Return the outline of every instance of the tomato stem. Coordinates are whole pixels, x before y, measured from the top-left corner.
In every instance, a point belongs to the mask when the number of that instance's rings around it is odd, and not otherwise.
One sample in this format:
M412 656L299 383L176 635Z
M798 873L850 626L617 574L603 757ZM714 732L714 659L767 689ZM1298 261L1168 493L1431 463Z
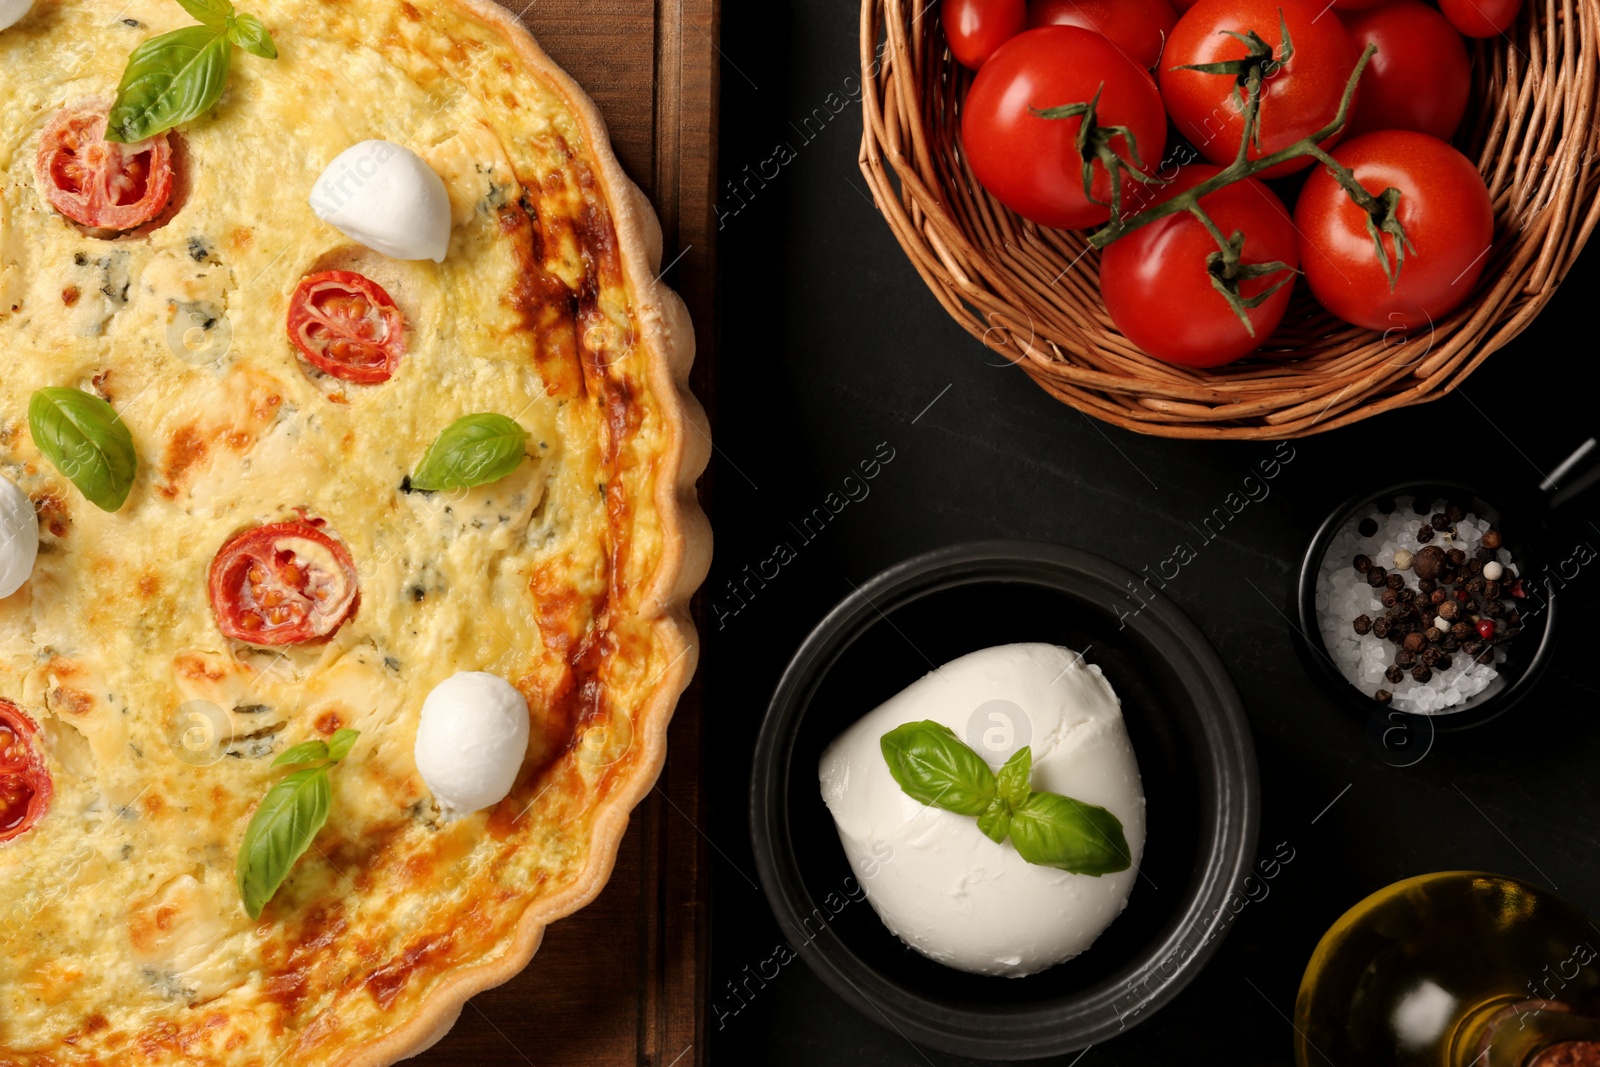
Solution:
M1041 109L1029 108L1030 112L1037 117L1049 120L1060 120L1078 117L1082 119L1074 142L1082 165L1082 178L1085 197L1091 202L1106 204L1093 195L1094 162L1098 161L1107 173L1111 187L1110 213L1112 220L1121 217L1121 188L1124 175L1144 184L1162 184L1161 180L1147 173L1140 155L1136 136L1129 127L1118 125L1102 126L1097 119L1097 112L1104 85L1102 81L1089 101ZM1113 139L1120 136L1126 142L1131 163L1118 154L1112 144Z
M1212 286L1227 302L1252 338L1256 333L1247 311L1259 306L1275 293L1291 282L1299 272L1282 260L1259 264L1243 264L1241 260L1246 235L1236 229L1230 237L1224 237L1220 229L1197 202L1188 211L1208 230L1220 249L1207 257L1207 266ZM1244 282L1278 273L1284 275L1275 283L1253 296L1245 296L1241 290Z
M1101 250L1114 241L1159 219L1193 209L1206 195L1246 178L1255 176L1287 161L1309 155L1334 168L1336 178L1343 169L1319 145L1342 129L1347 122L1356 87L1377 47L1369 43L1350 75L1334 119L1321 130L1276 152L1252 160L1248 158L1248 146L1258 137L1259 109L1263 86L1260 64L1246 72L1245 127L1236 159L1217 174L1191 188L1126 219L1114 214L1110 222L1090 236L1089 245ZM1397 220L1385 214L1383 220L1372 224L1373 228L1395 236L1398 260L1401 241L1409 244ZM1370 200L1381 203L1392 189L1375 198L1362 188L1361 193ZM1344 188L1360 187L1351 176ZM1371 214L1374 209L1356 198Z

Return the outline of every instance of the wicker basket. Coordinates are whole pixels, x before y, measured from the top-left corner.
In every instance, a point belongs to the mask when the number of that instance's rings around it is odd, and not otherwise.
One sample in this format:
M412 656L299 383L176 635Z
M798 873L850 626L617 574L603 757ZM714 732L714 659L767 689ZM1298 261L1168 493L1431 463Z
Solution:
M1310 435L1443 395L1459 385L1486 357L1522 331L1552 296L1600 217L1599 115L1600 0L1529 0L1509 36L1475 43L1473 93L1468 122L1456 140L1488 180L1497 220L1492 257L1471 300L1428 332L1387 336L1347 325L1320 308L1301 284L1280 329L1248 361L1209 371L1172 366L1143 355L1115 330L1099 297L1097 254L1082 233L1044 229L1002 208L972 177L959 144L959 108L972 77L948 55L935 2L928 0L864 0L861 29L865 124L860 163L878 205L899 241L940 302L967 330L1016 364L1053 396L1095 417L1138 432L1178 438L1272 439Z

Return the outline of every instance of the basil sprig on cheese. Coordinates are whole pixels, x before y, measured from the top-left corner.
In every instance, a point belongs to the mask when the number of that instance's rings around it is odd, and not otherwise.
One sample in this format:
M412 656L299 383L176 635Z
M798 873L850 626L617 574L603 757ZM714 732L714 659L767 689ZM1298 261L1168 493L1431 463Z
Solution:
M203 114L217 103L227 82L234 44L261 58L275 59L278 51L268 30L254 14L236 12L230 0L177 0L200 24L163 34L141 43L131 54L108 117L105 140L126 143L141 141Z
M431 491L469 488L494 482L506 477L517 469L525 455L528 432L508 416L491 413L479 413L460 418L444 430L428 449L407 483L412 490Z
M1129 849L1120 820L1106 809L1054 793L1031 790L1031 747L1020 748L995 775L981 757L944 725L928 720L903 724L883 735L879 744L892 776L907 795L926 805L977 818L978 828L998 844L1009 838L1025 862L1096 877L1125 870L1130 866Z
M257 918L330 816L332 797L329 776L332 767L348 754L360 733L353 729L340 729L328 741L312 740L290 747L274 760L273 767L312 763L316 764L291 773L268 791L253 815L240 846L236 871L238 887L244 907L252 919Z
M131 434L109 403L97 396L69 387L48 387L35 392L29 402L29 429L36 447L64 475L71 480L88 500L106 512L117 512L127 500L136 476L137 458Z

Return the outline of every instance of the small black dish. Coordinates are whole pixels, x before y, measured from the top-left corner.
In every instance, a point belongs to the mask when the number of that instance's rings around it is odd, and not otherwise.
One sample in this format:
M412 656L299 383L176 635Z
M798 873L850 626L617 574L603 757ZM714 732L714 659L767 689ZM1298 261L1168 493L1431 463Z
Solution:
M1370 716L1378 715L1386 722L1415 722L1426 734L1454 732L1482 725L1505 713L1531 690L1551 658L1558 600L1539 546L1546 540L1545 521L1550 505L1534 496L1499 503L1484 498L1479 491L1459 483L1440 481L1392 486L1348 500L1327 517L1313 537L1302 559L1294 609L1304 664L1343 704ZM1328 546L1353 518L1369 514L1374 507L1408 497L1430 504L1443 499L1459 505L1498 528L1530 595L1521 612L1524 630L1504 645L1508 659L1497 667L1498 677L1483 691L1450 708L1427 714L1406 712L1381 706L1344 676L1327 652L1316 607L1317 584Z
M972 1057L1017 1060L1069 1053L1115 1036L1174 998L1215 952L1235 910L1229 903L1254 862L1259 818L1259 777L1244 706L1222 663L1197 627L1167 599L1146 593L1134 574L1091 554L1043 542L999 541L955 546L911 559L875 577L832 611L798 649L773 696L753 757L751 822L755 856L764 891L790 944L827 985L872 1019L917 1043ZM1076 648L1101 669L1120 697L1146 790L1148 827L1141 874L1125 911L1087 952L1064 964L1019 980L971 975L944 967L906 948L882 923L862 895L820 793L817 769L822 750L851 723L935 667L981 648L1027 640Z

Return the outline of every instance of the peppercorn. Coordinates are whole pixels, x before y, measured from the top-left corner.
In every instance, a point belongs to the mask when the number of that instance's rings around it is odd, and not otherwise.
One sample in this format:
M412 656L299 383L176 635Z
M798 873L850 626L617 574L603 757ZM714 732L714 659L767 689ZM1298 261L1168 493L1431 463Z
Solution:
M1398 590L1405 587L1405 580L1402 574L1394 572L1386 573L1385 583L1387 587L1392 590Z
M1437 587L1437 583L1432 579L1420 579L1416 587L1420 593L1427 594L1431 594Z
M1474 559L1483 562L1487 561L1493 557L1495 553L1491 549L1480 547L1474 552Z
M1385 588L1380 595L1380 601L1385 607L1392 608L1396 606L1399 602L1399 595L1397 591L1391 588Z
M1429 599L1432 604L1438 606L1443 604L1449 599L1449 595L1445 590L1436 588L1430 595Z
M1508 627L1516 627L1521 625L1521 616L1519 611L1514 608L1510 608L1505 614L1502 625Z
M1494 659L1494 649L1492 647L1483 649L1475 658L1475 662L1481 665L1488 665L1493 663Z
M1402 571L1410 569L1414 556L1413 552L1403 549L1395 551L1393 558L1393 565L1394 569Z
M1501 563L1497 560L1492 560L1483 564L1482 571L1484 577L1489 580L1498 581L1504 576L1505 569Z
M1468 640L1463 640L1461 644L1461 651L1470 656L1476 656L1485 646L1483 642L1479 640L1475 638Z
M1470 622L1466 620L1461 620L1454 623L1451 628L1450 633L1453 638L1460 641L1464 641L1470 638L1476 631L1474 625Z
M1432 526L1425 523L1419 527L1416 537L1418 541L1425 544L1433 539L1434 535L1434 530Z
M1396 652L1394 661L1395 665L1401 668L1409 668L1415 664L1417 657L1414 651L1403 648Z
M1404 638L1402 643L1405 650L1412 653L1416 653L1422 650L1425 646L1426 640L1422 633L1420 631L1407 634Z
M1391 644L1400 645L1405 634L1403 630L1397 626L1393 626L1389 631L1386 638Z
M1435 669L1442 671L1449 671L1453 665L1452 657L1446 652L1441 650L1437 662L1433 665Z
M1385 672L1385 677L1391 684L1398 684L1404 679L1404 671L1397 665L1390 665Z
M1437 579L1445 568L1446 557L1444 551L1437 546L1429 545L1419 550L1415 555L1413 561L1413 570L1420 579Z
M1361 536L1366 537L1371 537L1377 533L1379 528L1378 523L1372 517L1368 517L1362 519L1358 525L1358 531Z
M1485 549L1498 549L1502 543L1502 536L1496 528L1491 528L1484 533L1481 543Z
M1447 653L1454 653L1461 649L1462 643L1460 639L1454 635L1454 627L1452 627L1452 632L1441 641L1439 647Z
M1441 584L1446 585L1455 585L1459 581L1460 575L1454 568L1446 568L1440 572L1438 579Z
M1366 576L1369 586L1376 588L1382 586L1386 583L1387 576L1387 572L1383 567L1374 565L1366 572Z
M1458 568L1464 565L1467 559L1466 554L1461 548L1451 548L1446 552L1447 558L1452 566Z
M1486 583L1482 577L1472 577L1465 584L1465 590L1471 594L1482 594Z
M1511 583L1507 588L1511 596L1518 599L1525 599L1528 595L1526 587L1522 579L1518 578Z
M1381 705L1388 705L1392 700L1392 694L1389 690L1380 689L1375 692L1374 697L1375 701Z
M1430 643L1436 643L1442 639L1447 630L1441 630L1436 625L1423 631L1426 640Z
M1420 657L1421 663L1429 667L1436 667L1439 663L1444 654L1441 650L1435 647L1431 647L1424 650Z
M1465 518L1466 510L1459 504L1452 503L1447 505L1445 510L1447 519L1452 524L1461 522Z
M1481 639L1488 641L1494 637L1496 630L1496 625L1492 619L1483 619L1478 622L1477 627L1477 632Z
M1442 530L1449 525L1449 520L1447 515L1442 512L1437 512L1432 515L1430 521L1432 526L1436 529Z
M1431 509L1429 502L1420 498L1414 500L1412 507L1415 514L1419 516L1425 516L1429 514Z
M1474 576L1481 575L1486 568L1486 564L1481 560L1474 558L1469 560L1465 568L1466 573L1470 576Z
M1432 670L1424 664L1420 664L1413 668L1411 673L1414 680L1420 683L1426 683L1430 681L1432 677Z
M1399 590L1398 593L1400 601L1405 604L1409 604L1414 601L1417 595L1415 591L1408 587Z
M1380 638L1384 638L1388 636L1391 628L1390 620L1386 617L1382 617L1371 623L1371 632Z
M1354 557L1352 565L1357 572L1362 574L1366 574L1372 566L1372 560L1364 554L1359 554Z
M1500 600L1502 593L1502 588L1499 582L1492 581L1487 581L1484 586L1483 595L1487 600Z
M1373 628L1373 621L1368 614L1363 614L1356 617L1353 621L1353 628L1355 633L1359 635L1365 635L1371 632Z
M1439 616L1447 620L1456 620L1460 614L1460 604L1453 600L1447 600L1439 605Z

